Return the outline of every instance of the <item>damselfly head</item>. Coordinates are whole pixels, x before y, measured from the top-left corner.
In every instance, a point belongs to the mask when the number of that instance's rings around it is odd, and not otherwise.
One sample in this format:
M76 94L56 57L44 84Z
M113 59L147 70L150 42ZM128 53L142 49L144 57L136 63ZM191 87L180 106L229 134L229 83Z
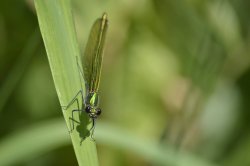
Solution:
M98 117L101 113L101 109L100 108L96 108L89 106L88 105L85 109L86 113L88 114L91 119L94 119Z

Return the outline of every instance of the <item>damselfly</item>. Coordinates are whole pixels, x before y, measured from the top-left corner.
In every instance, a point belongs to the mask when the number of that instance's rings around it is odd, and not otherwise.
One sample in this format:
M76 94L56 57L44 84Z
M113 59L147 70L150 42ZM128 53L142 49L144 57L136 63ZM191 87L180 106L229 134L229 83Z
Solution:
M67 106L63 106L63 109L68 109L72 104L76 102L78 106L78 109L72 111L72 118L74 121L74 112L80 111L87 113L89 117L92 121L92 126L90 130L91 134L91 138L93 139L93 135L95 127L95 122L98 117L102 111L98 106L99 100L99 96L98 92L99 88L101 71L103 55L104 44L108 26L107 14L105 12L102 17L97 19L92 26L88 41L85 50L84 54L82 58L83 72L82 72L77 59L77 64L79 71L80 75L84 77L85 83L86 92L86 96L83 95L83 90L81 89ZM79 106L78 95L81 95L82 103L83 103L81 109ZM74 130L74 124L73 127Z

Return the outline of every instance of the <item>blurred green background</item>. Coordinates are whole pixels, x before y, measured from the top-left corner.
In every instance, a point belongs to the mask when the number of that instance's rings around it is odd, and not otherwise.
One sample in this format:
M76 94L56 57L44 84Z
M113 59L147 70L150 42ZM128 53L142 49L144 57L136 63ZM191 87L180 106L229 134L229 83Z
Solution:
M98 119L96 137L99 161L101 166L125 166L140 165L147 166L162 165L156 162L157 156L147 158L145 154L155 151L147 145L155 144L166 149L170 148L170 152L186 152L204 163L225 166L250 166L250 140L250 58L249 54L250 34L250 0L127 0L87 1L72 0L72 6L79 43L83 52L92 23L106 11L109 18L109 28L105 50L100 88L102 116ZM0 142L0 165L30 166L77 165L77 163L62 114L39 29L33 1L3 0L0 3ZM112 126L120 133L120 137L104 136L112 131ZM144 152L136 149L136 145L146 142ZM192 161L182 164L193 166ZM117 138L126 141L118 143ZM111 137L111 141L107 141L106 137Z

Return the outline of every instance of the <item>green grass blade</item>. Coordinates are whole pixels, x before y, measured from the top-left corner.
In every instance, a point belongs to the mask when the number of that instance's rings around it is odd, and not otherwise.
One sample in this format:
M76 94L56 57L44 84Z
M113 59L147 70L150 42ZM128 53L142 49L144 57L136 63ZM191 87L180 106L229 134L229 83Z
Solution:
M106 123L98 122L98 127L96 130L96 135L98 143L122 149L125 151L133 152L135 154L142 157L147 161L157 164L168 166L219 166L189 153L182 151L178 151L171 145L162 145L156 142L146 140L142 138L137 137L133 135L128 131L127 131L122 128Z
M43 154L65 145L65 144L69 144L70 140L67 136L65 122L64 124L61 118L59 119L55 119L37 124L22 130L17 131L1 140L0 145L0 165L4 166L13 165L22 162L28 161L37 157Z
M40 27L46 50L48 57L51 70L59 100L62 106L66 106L73 98L76 94L81 88L81 86L78 68L77 69L76 56L79 60L80 52L77 42L76 33L74 27L73 19L71 11L71 5L69 0L35 0L35 6L37 11L38 19ZM84 165L93 166L98 165L97 155L95 142L88 138L84 140L81 145L81 138L82 134L75 130L70 134L78 162L80 166ZM77 109L77 105L75 104L67 110L64 110L63 113L69 130L73 129L70 124L72 123L69 119L71 115L73 109ZM83 126L86 128L87 123ZM80 120L75 117L75 120ZM80 105L83 103L80 101Z
M24 161L28 161L35 158L40 155L65 145L69 144L69 139L67 136L65 124L62 120L57 118L37 124L31 127L21 130L10 135L4 139L0 143L0 165L13 165L17 163ZM103 145L110 146L124 150L139 156L150 162L168 166L168 165L179 166L218 166L207 161L190 154L182 152L178 152L169 146L161 146L155 142L150 142L138 137L133 136L130 132L126 131L122 128L118 127L114 127L114 124L110 124L101 122L98 122L98 127L96 131L96 135L97 141ZM23 148L28 147L30 148Z

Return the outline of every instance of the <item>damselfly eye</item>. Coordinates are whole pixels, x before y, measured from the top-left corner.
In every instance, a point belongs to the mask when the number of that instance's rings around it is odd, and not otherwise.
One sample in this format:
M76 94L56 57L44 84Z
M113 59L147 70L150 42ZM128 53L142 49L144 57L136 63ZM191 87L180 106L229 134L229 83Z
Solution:
M91 111L91 107L89 106L88 105L85 109L86 113L90 113Z
M96 110L96 114L98 115L102 114L100 113L102 112L100 108L97 108Z

